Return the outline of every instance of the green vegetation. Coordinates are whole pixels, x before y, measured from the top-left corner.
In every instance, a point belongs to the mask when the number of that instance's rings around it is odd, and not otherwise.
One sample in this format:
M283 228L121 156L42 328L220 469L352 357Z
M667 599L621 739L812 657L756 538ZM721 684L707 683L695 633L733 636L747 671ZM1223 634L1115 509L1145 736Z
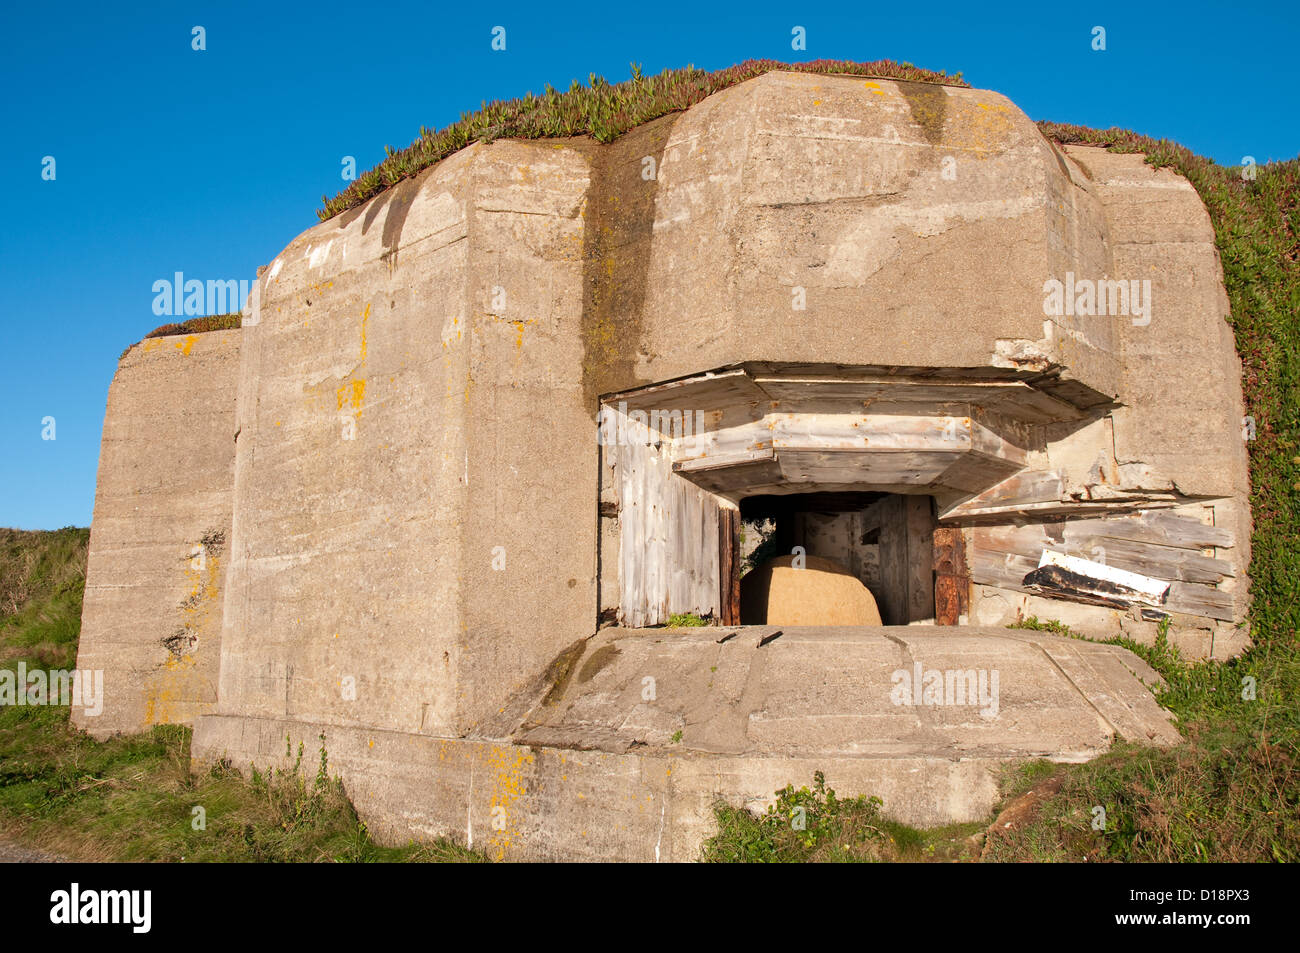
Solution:
M314 779L303 778L301 746L293 769L243 775L227 763L197 774L190 767L190 729L163 725L147 733L98 742L69 724L68 708L52 705L0 706L0 834L71 859L121 861L478 861L484 858L446 841L388 849L374 843L348 801L338 779L330 779L324 736ZM20 661L30 668L69 669L75 666L89 530L69 528L52 532L0 531L0 667L15 669Z
M776 800L762 815L720 804L715 807L720 831L702 847L702 859L707 862L779 863L784 862L855 862L961 860L972 859L979 849L971 837L982 824L955 825L923 831L890 820L881 815L881 799L863 796L841 800L826 784L822 772L815 772L813 788L788 786L777 793Z
M165 324L146 334L145 339L174 335L204 333L214 331L241 328L242 312L195 317L182 322Z
M89 529L69 527L51 532L33 532L0 528L0 664L25 662L30 666L49 668L71 668L75 660L80 624Z
M1300 716L1294 703L1300 682L1300 658L1292 640L1263 640L1237 660L1188 662L1167 639L1167 625L1162 625L1153 646L1122 638L1105 640L1139 654L1166 682L1154 689L1161 703L1173 712L1188 743L1169 750L1119 744L1103 757L1083 765L1043 767L1061 783L1026 825L989 843L988 858L995 860L1107 860L1189 862L1294 861L1300 859L1300 766L1297 762ZM1060 622L1030 617L1014 627L1043 630L1068 637L1082 638ZM1018 777L1008 787L1007 796L1019 795L1042 778ZM1093 823L1096 807L1105 810L1105 828L1095 831Z
M670 615L666 625L669 627L692 627L707 626L711 624L709 620L693 613L681 613Z
M359 175L353 183L331 200L323 195L318 217L322 222L352 208L477 141L489 142L497 138L537 139L587 136L608 144L630 130L668 114L686 109L712 94L773 70L850 75L929 83L966 86L959 73L954 76L884 60L863 63L826 60L789 64L771 60L750 60L729 68L711 72L692 68L667 70L654 76L645 77L636 63L631 66L631 80L614 84L592 73L587 87L575 79L568 90L562 93L547 85L540 97L531 94L507 101L483 102L477 112L463 114L459 121L439 131L422 128L412 145L399 151L385 145L386 157L378 166Z

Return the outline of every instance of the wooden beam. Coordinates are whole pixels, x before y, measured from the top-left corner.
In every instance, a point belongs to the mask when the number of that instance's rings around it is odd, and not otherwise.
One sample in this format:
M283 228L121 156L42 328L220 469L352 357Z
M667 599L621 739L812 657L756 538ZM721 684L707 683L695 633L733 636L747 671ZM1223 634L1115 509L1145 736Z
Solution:
M740 515L737 509L722 508L718 512L719 524L718 536L719 550L719 591L720 623L725 626L740 625Z
M953 527L936 527L933 534L933 559L932 566L935 573L935 617L937 625L958 625L961 616L967 612L969 603L970 575L966 562L964 541L962 529Z

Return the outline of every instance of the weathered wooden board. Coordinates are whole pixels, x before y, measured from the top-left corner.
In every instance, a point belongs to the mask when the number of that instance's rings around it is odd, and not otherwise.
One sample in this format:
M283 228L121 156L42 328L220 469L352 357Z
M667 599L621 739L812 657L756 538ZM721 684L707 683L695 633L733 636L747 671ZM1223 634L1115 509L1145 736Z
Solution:
M720 565L722 554L720 539L722 500L705 490L675 475L665 448L630 443L611 448L619 491L620 550L619 555L619 622L634 627L663 624L672 613L690 613L721 618Z
M1202 555L1199 551L1127 539L1094 535L1081 535L1076 528L1067 524L1065 550L1072 555L1078 555L1101 560L1118 567L1174 581L1214 584L1235 575L1233 565L1226 561Z
M933 534L935 525L932 499L927 496L906 496L902 498L904 515L906 522L906 545L905 568L907 575L907 587L908 623L933 619L935 611L933 557Z
M1027 470L1012 475L979 495L951 509L944 514L946 518L956 518L968 515L973 515L990 508L1020 507L1026 504L1059 501L1064 492L1064 477L1060 470Z
M732 626L741 624L740 597L741 562L740 557L740 515L737 509L724 508L719 511L718 541L719 545L719 590L720 620L723 626Z
M934 526L931 498L924 496L904 496L890 495L862 510L859 524L863 535L878 534L880 575L879 592L875 592L883 623L887 625L902 625L934 618L933 532Z
M1147 511L1108 517L996 526L977 526L972 529L971 575L974 582L1027 592L1023 577L1036 568L1043 549L1050 549L1172 583L1164 607L1168 611L1230 621L1239 610L1233 591L1219 589L1217 585L1235 575L1231 562L1202 554L1202 548L1232 546L1232 534L1201 522L1195 515L1166 511ZM1061 593L1039 592L1059 599L1068 597Z
M1169 595L1163 608L1169 611L1226 621L1234 621L1234 601L1232 593L1202 585L1175 582L1171 585Z
M1218 548L1232 548L1235 543L1232 533L1226 529L1205 524L1195 518L1167 510L1158 510L1101 519L1079 521L1075 526L1077 532L1158 544L1189 549Z

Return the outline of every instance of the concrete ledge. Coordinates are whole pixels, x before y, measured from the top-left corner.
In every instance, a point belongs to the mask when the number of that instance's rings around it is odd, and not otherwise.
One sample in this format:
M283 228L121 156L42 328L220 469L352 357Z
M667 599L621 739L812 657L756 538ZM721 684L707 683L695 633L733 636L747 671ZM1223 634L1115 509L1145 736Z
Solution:
M1158 684L1160 677L1134 654L1118 647L1036 632L977 626L752 626L733 628L638 629L606 628L588 641L566 679L509 734L518 742L620 753L639 748L766 757L1044 757L1060 761L1085 761L1106 751L1117 737L1139 743L1176 744L1180 737L1146 685ZM936 675L943 678L941 697L933 698L919 687ZM975 697L981 684L988 698Z

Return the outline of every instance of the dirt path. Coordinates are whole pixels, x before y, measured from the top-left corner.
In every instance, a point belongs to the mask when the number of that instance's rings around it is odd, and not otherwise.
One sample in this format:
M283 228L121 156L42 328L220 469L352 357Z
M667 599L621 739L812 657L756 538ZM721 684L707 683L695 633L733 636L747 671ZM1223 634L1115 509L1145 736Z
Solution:
M21 846L8 841L0 840L0 863L50 863L63 862L64 858L38 850Z

